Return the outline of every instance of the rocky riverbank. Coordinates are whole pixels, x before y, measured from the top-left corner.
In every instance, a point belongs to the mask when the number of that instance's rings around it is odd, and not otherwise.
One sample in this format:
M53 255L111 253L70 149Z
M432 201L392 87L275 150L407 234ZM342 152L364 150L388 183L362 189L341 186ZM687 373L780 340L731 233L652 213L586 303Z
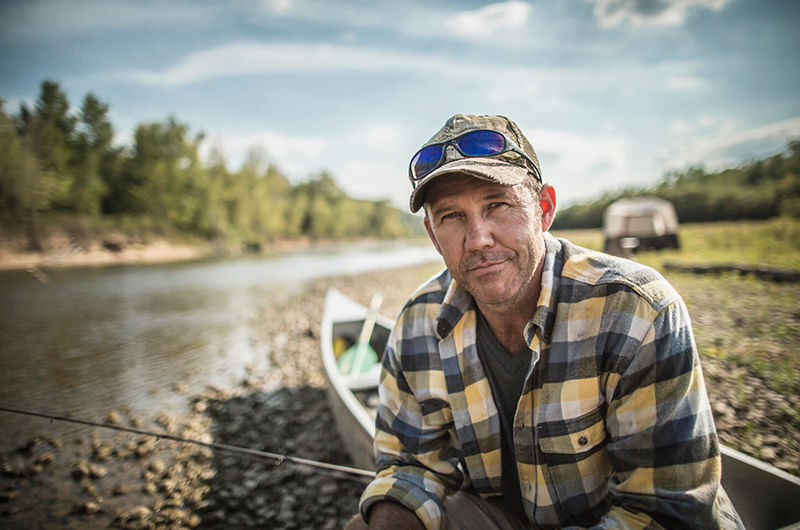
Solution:
M340 528L355 511L365 479L311 467L250 456L138 434L90 427L63 438L50 437L49 421L41 419L41 436L19 442L16 448L0 455L0 527L120 528ZM319 281L303 293L253 316L263 333L257 339L271 353L268 371L251 370L236 389L209 388L197 395L186 395L186 389L176 383L175 392L185 394L187 413L178 415L127 410L111 410L104 418L85 418L121 427L158 432L206 442L215 442L350 466L351 462L337 436L325 396L325 379L319 357L319 330L324 292L333 285L366 305L377 289L384 293L383 313L394 316L410 292L439 266L421 266L388 273L377 273Z
M354 511L365 482L358 478L299 465L141 435L93 428L62 439L48 437L48 422L41 419L42 435L30 440L20 440L16 448L0 456L0 527L17 528L45 527L76 528L340 528ZM438 265L417 267L319 281L300 294L251 316L262 333L256 339L269 353L269 370L251 371L237 388L209 389L191 396L178 384L175 391L186 395L187 413L178 415L125 410L110 411L106 417L86 419L172 434L202 441L227 444L345 465L350 463L336 432L324 394L325 381L319 356L319 327L325 290L332 285L367 306L374 292L384 294L382 313L395 316L415 286L438 270ZM703 359L709 391L722 441L796 474L800 464L800 452L792 443L799 438L796 423L780 415L796 409L796 396L782 396L770 391L759 378L741 373L714 360ZM689 308L696 322L713 327L713 309ZM770 430L754 444L748 434L756 417Z

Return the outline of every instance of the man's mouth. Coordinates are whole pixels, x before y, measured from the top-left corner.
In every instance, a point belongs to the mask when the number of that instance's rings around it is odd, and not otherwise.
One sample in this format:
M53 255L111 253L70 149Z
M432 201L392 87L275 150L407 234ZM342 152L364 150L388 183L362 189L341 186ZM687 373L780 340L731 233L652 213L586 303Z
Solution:
M467 269L468 272L477 272L488 271L498 267L505 263L508 260L502 259L504 260L499 260L487 261L474 264L469 266Z

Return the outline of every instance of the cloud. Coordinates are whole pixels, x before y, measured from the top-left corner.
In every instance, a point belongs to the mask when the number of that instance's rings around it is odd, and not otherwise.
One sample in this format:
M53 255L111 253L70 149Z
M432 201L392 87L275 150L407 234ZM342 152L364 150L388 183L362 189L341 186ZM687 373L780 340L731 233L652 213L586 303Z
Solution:
M595 3L594 14L603 27L613 27L626 23L630 23L635 26L674 26L681 25L685 22L688 12L693 9L706 9L714 11L720 11L730 0L588 0Z
M689 120L683 119L676 119L670 122L668 129L671 134L684 136L695 136L703 134L726 135L732 134L738 130L737 124L731 120L718 117L713 115L705 114Z
M204 145L207 150L216 145L226 154L226 159L233 167L240 166L250 149L263 149L269 162L277 164L285 172L294 176L304 175L321 167L320 156L329 144L324 138L305 135L299 136L288 135L275 131L266 130L245 134L212 134Z
M637 176L628 162L627 143L622 137L605 135L597 137L584 136L549 130L528 130L522 127L533 144L541 163L544 180L555 187L560 204L565 205L584 199L593 194L599 189L612 187L626 181L632 181Z
M384 152L397 152L400 146L400 130L395 124L376 124L367 128L363 135L363 143L371 147L376 150Z
M373 200L391 200L392 204L399 208L404 209L408 208L408 198L412 189L406 175L404 166L391 160L375 160L351 159L334 168L333 173L341 187L351 196L361 198Z
M513 28L521 27L526 23L532 6L524 2L514 1L491 4L472 11L461 11L451 18L445 20L445 26L452 35L472 37L477 35L482 36Z
M331 164L332 172L342 188L353 197L375 200L390 200L397 208L406 209L410 189L406 174L409 154L415 147L409 136L397 122L381 122L355 128L330 140L331 151L335 150L338 160Z
M286 13L291 9L292 5L292 0L265 0L264 5L267 10L273 12L277 14L282 14Z
M667 79L667 88L672 91L695 91L704 88L706 85L706 80L692 76L675 76Z
M190 25L214 21L224 12L225 6L190 1L176 0L167 3L148 0L117 0L110 2L103 0L83 0L79 2L68 2L61 0L32 0L24 2L0 6L0 14L4 20L1 27L5 39L25 41L34 41L41 38L50 38L54 36L90 33L101 28L127 28L132 27Z
M734 163L740 163L748 159L779 151L786 147L789 140L800 137L800 116L793 118L745 130L733 128L730 122L723 122L716 133L703 136L695 136L663 150L658 157L660 164L669 169L679 169L694 165L700 164L708 168L722 168ZM688 131L694 128L688 124L684 123L677 127L686 126Z
M474 75L488 76L486 66L471 68L463 63L457 65L436 55L416 55L411 53L337 45L322 44L246 43L227 44L190 54L172 67L159 71L138 70L115 72L111 77L148 85L171 86L184 85L212 79L237 76L263 74L330 72L399 71L447 73L462 75L472 71Z

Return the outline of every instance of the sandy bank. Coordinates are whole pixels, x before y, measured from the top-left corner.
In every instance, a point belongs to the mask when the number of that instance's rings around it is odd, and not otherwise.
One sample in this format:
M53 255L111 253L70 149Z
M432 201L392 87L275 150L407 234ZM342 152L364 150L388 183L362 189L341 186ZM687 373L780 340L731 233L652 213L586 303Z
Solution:
M205 246L174 243L166 240L157 240L144 244L130 245L115 251L104 248L99 244L94 244L87 250L74 247L59 248L42 252L23 252L5 249L0 250L0 270L33 270L33 269L134 264L162 263L189 260L212 256L215 252L211 245Z
M150 236L146 237L126 236L116 233L86 241L76 242L74 237L58 231L44 239L41 252L26 251L27 245L24 237L0 235L0 270L27 270L35 274L42 269L167 263L193 260L212 257L230 257L248 253L276 253L315 247L326 247L339 245L343 241L323 239L312 239L305 237L288 240L276 240L260 248L247 248L235 245L201 240L180 241L167 238ZM369 238L361 238L358 243L375 241Z

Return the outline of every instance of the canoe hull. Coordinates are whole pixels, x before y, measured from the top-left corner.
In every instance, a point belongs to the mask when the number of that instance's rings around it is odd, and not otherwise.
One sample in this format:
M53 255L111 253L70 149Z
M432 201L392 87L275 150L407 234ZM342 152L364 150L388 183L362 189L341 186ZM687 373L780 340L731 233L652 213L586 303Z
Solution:
M328 394L330 403L340 435L353 459L355 465L367 469L374 469L373 441L375 429L374 424L374 409L357 398L337 369L332 345L334 338L344 336L354 340L358 335L367 312L366 308L354 302L338 291L331 289L326 297L326 302L321 333L321 344L322 354L329 382ZM800 529L800 479L765 463L722 445L722 483L748 530ZM392 324L390 320L379 316L369 344L381 355L387 341ZM374 385L379 384L376 376Z

